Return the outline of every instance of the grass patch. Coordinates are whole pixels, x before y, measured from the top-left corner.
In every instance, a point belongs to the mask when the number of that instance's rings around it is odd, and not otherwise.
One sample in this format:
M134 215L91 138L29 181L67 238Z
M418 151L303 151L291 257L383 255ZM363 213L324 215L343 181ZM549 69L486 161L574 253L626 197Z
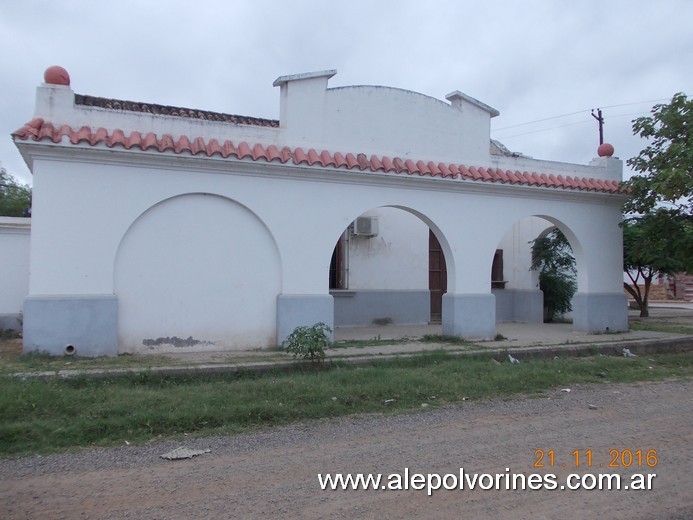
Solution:
M648 319L636 320L630 319L630 326L631 330L648 331L681 334L689 335L693 335L693 326L689 323L682 323L674 321L662 320L655 320L649 321Z
M171 355L138 355L123 354L113 357L84 357L54 356L38 353L22 354L22 339L6 339L0 341L0 374L10 374L20 372L48 372L69 370L141 368L145 369L153 367L203 364L243 363L263 361L286 360L291 359L284 351L278 348L255 352L247 351L243 355L225 356L223 352L218 353L214 356L202 356L197 360Z
M439 343L456 345L467 346L479 346L474 343L459 337L454 336L438 335L434 335L428 334L423 336L420 340L423 343Z
M374 337L376 338L361 340L346 340L336 341L327 349L354 348L359 348L377 346L384 346L404 344L410 343L414 340L408 338L396 339L382 339L379 337Z
M458 357L438 351L395 360L383 360L360 366L328 364L322 369L298 368L292 371L248 372L187 376L162 376L146 373L109 378L22 379L0 376L0 456L66 451L83 447L134 444L181 436L185 433L197 436L225 434L306 420L365 413L398 413L421 409L421 403L428 403L430 409L469 397L474 399L521 394L536 394L552 387L584 382L604 382L596 374L606 374L609 381L627 382L691 376L692 357L689 353L636 358L606 357L525 360L519 365L495 362L489 357Z

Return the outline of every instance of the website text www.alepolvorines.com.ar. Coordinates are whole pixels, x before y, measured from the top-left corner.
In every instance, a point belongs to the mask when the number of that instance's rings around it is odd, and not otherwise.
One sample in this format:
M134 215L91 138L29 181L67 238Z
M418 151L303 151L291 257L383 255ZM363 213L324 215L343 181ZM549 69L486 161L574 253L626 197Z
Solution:
M458 473L423 473L411 472L407 467L400 473L381 474L377 473L336 473L318 474L318 481L321 490L373 490L400 491L404 490L425 491L430 496L436 491L510 490L514 491L553 490L652 490L657 473L634 473L626 476L616 473L572 473L563 478L551 473L512 473L508 467L504 473L466 473L462 467Z

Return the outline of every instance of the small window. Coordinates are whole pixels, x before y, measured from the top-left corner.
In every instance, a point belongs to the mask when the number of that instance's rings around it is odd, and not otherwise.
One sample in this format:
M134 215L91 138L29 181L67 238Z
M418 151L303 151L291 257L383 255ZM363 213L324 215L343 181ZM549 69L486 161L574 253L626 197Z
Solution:
M505 288L505 284L507 283L504 278L503 269L503 249L497 249L494 255L491 273L491 284L492 288L497 288L501 289Z
M346 274L346 265L345 256L348 252L347 242L345 233L339 239L333 251L330 264L329 277L329 289L347 289Z

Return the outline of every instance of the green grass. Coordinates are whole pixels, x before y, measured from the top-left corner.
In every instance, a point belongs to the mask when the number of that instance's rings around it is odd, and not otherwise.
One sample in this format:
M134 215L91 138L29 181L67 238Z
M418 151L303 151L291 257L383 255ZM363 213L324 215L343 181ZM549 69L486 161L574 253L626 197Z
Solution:
M239 363L280 360L291 360L290 356L280 349L270 349L259 352L249 351L241 356L237 354L226 357L219 355L212 359L204 357L197 361L192 361L181 357L162 355L135 355L123 354L113 357L97 357L93 358L83 357L54 356L38 353L22 354L21 339L0 339L0 375L21 372L55 372L67 370L120 369L134 368L145 369L152 367L204 364Z
M603 356L552 360L525 360L521 364L497 363L489 357L459 357L439 351L391 361L375 361L369 365L351 366L328 364L321 368L298 368L292 371L248 372L186 376L160 376L147 373L109 378L37 379L0 376L0 456L65 451L85 447L144 443L165 438L179 438L185 433L196 436L226 434L307 420L365 413L399 413L421 409L421 403L428 403L427 410L446 404L461 402L464 396L474 399L514 395L536 395L550 388L582 382L604 382L595 374L605 372L609 381L626 382L691 376L693 355L681 354L628 358Z
M689 323L664 320L654 320L650 321L647 318L639 320L630 319L630 328L633 330L641 330L658 332L693 335L693 326Z
M384 346L404 344L410 343L415 340L407 338L397 339L382 339L379 337L362 340L346 340L336 341L327 349L354 348L360 348L376 346Z
M474 343L459 337L454 336L438 335L434 335L428 334L423 336L420 340L423 343L439 343L456 345L465 346L479 346Z

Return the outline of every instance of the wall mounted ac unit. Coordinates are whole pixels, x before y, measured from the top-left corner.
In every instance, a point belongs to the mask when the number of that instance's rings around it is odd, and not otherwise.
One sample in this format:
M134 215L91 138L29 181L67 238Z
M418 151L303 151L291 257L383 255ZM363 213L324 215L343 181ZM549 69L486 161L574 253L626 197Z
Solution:
M373 237L378 235L378 217L359 217L352 223L352 235L356 236Z

